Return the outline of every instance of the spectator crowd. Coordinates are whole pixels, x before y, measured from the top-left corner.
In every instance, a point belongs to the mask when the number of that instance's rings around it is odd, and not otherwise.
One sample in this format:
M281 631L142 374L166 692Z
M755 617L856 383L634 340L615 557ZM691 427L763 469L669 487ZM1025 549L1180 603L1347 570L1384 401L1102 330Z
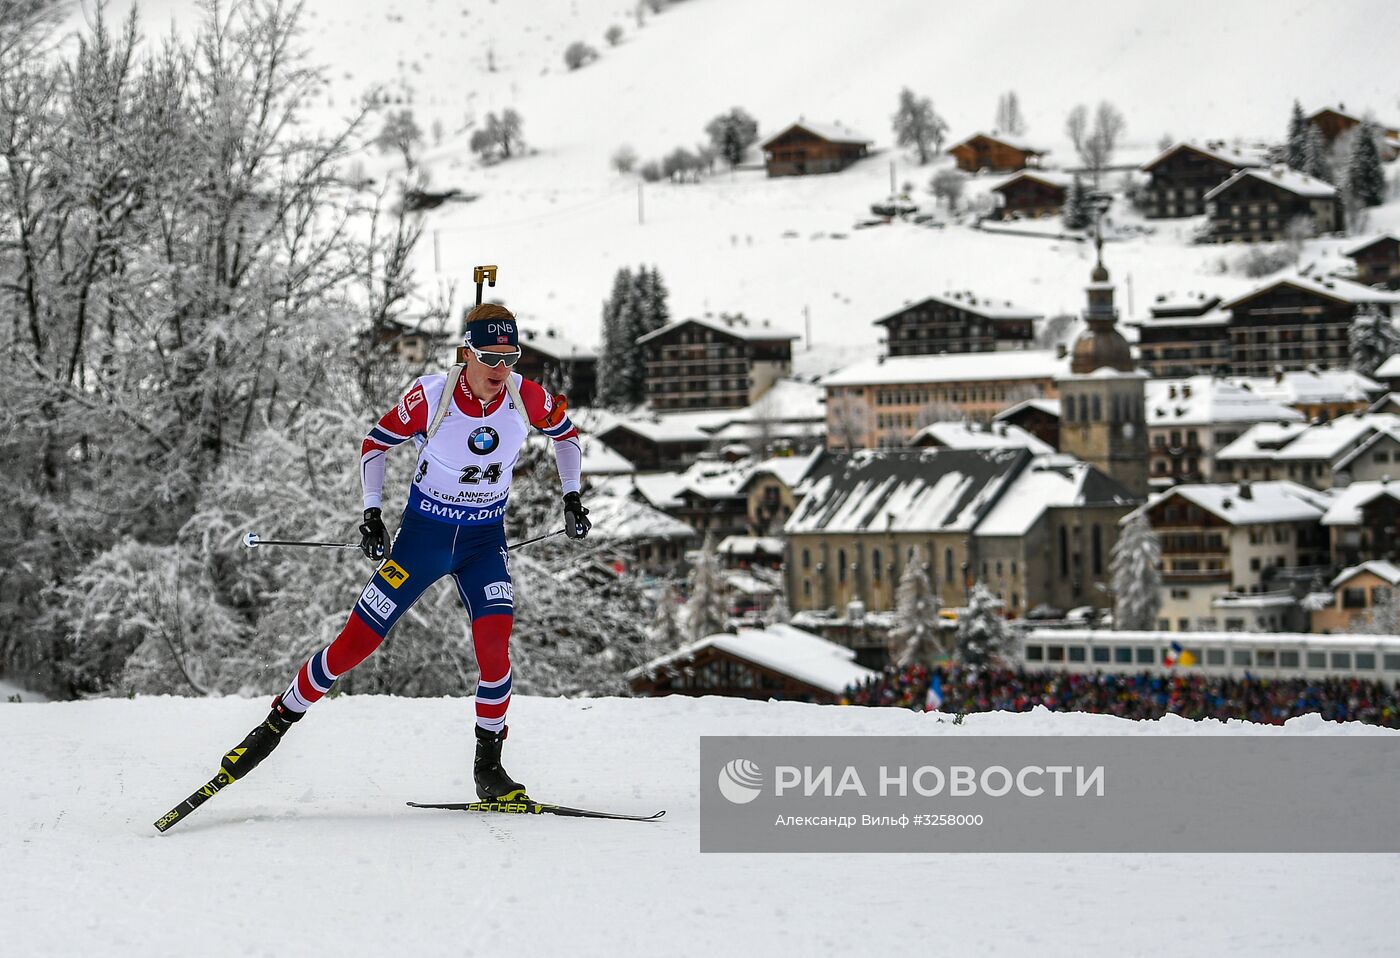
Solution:
M1190 719L1239 719L1276 725L1296 716L1317 712L1326 720L1361 722L1395 728L1400 727L1400 686L1352 678L1305 679L1301 678L1273 679L1256 677L1222 678L1184 670L1176 673L1088 674L1003 668L978 670L939 666L931 670L915 665L902 668L889 667L865 683L847 687L842 704L897 707L958 713L1004 710L1020 712L1042 705L1051 710L1106 714L1133 719L1155 719L1171 713Z

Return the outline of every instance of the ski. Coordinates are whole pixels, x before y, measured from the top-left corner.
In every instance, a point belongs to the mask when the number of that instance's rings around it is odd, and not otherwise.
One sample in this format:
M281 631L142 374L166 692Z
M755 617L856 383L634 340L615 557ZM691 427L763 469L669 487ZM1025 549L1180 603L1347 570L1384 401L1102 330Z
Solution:
M235 780L226 770L221 768L218 774L186 799L178 804L154 823L154 828L163 833L199 807L206 801Z
M522 800L443 803L428 803L406 802L408 806L416 808L512 814L547 814L570 817L636 821L656 821L666 814L664 810L648 815L637 815L582 809L548 803L541 803L527 798Z

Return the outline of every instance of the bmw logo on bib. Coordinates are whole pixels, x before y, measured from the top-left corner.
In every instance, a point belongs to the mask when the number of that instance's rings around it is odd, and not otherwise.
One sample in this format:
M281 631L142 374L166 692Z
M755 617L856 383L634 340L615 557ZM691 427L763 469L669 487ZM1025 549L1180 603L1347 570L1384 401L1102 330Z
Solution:
M469 435L468 444L472 452L479 455L486 455L495 451L499 444L499 434L489 426L483 426L478 428Z

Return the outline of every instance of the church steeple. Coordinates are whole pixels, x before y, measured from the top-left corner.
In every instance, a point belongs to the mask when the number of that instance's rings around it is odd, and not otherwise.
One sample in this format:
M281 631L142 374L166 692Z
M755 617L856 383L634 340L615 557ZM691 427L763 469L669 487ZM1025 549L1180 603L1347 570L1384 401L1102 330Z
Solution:
M1128 344L1116 327L1117 313L1114 301L1114 287L1103 261L1101 232L1095 229L1096 264L1091 274L1091 283L1086 287L1087 307L1083 315L1088 327L1077 339L1074 345L1071 372L1077 375L1085 375L1105 367L1124 372L1131 372L1136 368Z

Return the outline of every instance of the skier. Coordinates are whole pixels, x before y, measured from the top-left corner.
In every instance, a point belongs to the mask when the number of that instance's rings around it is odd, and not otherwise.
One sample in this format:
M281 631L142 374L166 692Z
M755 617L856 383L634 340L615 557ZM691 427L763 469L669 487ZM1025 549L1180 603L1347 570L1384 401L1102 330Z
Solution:
M466 339L453 374L421 376L369 432L362 445L360 468L363 491L362 551L371 560L385 560L361 592L344 628L330 645L310 656L285 691L274 699L269 716L223 759L222 768L232 780L245 775L274 749L285 732L344 675L375 651L398 620L430 585L450 574L471 622L472 640L480 674L475 695L476 726L475 787L481 801L525 798L525 789L500 765L512 684L508 648L513 619L513 592L503 523L514 465L532 425L551 438L562 487L566 535L583 539L592 527L580 498L581 448L564 401L510 370L521 357L516 319L504 306L482 303L468 313ZM385 453L411 439L417 447L418 459L406 508L391 546L380 511Z

